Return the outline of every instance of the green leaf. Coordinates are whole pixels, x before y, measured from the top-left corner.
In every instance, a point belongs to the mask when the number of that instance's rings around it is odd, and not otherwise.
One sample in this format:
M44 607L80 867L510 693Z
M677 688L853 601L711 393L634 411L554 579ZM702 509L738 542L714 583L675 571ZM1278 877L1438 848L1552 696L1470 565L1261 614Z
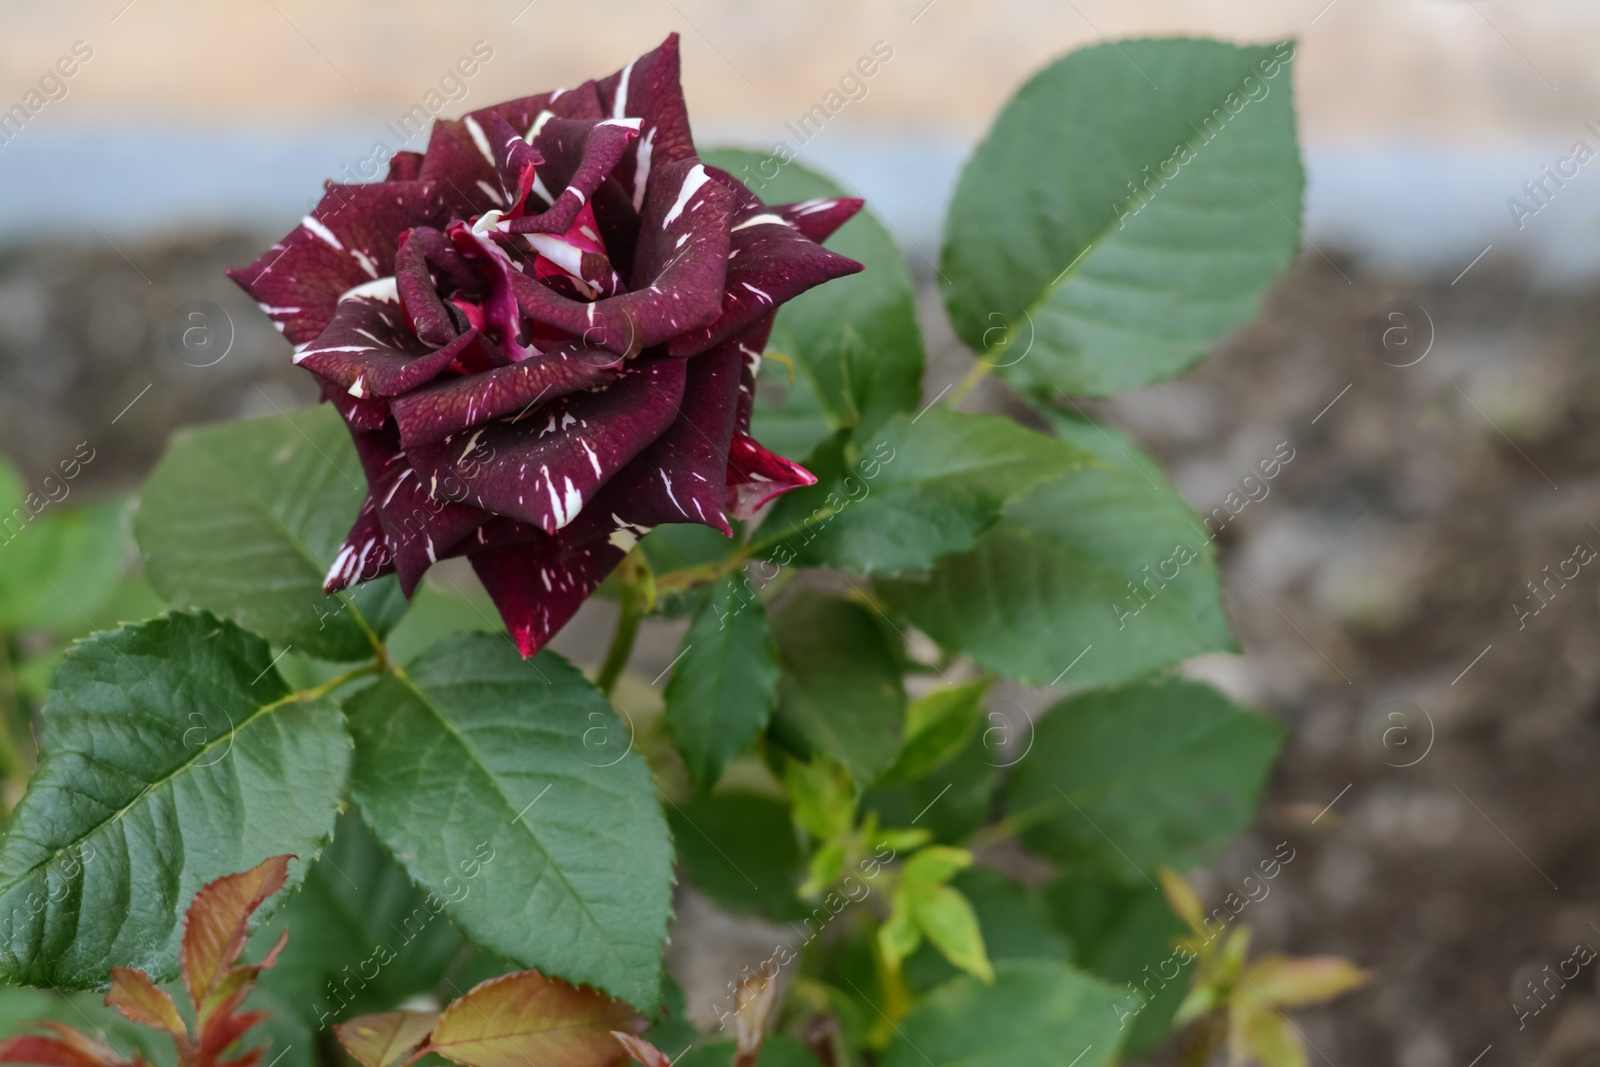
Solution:
M904 743L896 763L880 780L887 784L916 780L939 768L960 754L970 741L976 729L991 679L981 678L974 681L936 689L910 703L907 713Z
M1160 864L1189 869L1209 860L1222 842L1249 824L1258 794L1278 750L1284 729L1266 716L1236 706L1213 688L1184 681L1164 680L1084 693L1054 706L1037 725L1032 750L1014 769L1008 788L1008 812L1050 816L1044 821L1032 820L1024 838L1031 848L1063 861L1089 864L1125 880L1142 878Z
M742 579L734 576L712 584L683 639L682 648L665 692L665 719L695 787L703 792L713 787L727 765L751 744L768 724L778 685L777 649L762 606Z
M504 624L492 601L477 583L460 583L439 570L425 578L415 591L406 613L385 640L390 662L405 662L416 657L440 640L462 633L505 633Z
M940 842L958 843L985 823L1000 781L1000 768L1011 762L984 741L992 726L976 733L956 757L925 777L905 783L875 788L863 798L863 807L878 812L883 825L914 825L928 828Z
M1213 546L1185 503L1153 473L1154 467L1126 438L1108 429L1062 419L1059 431L1081 450L1105 450L1105 465L1078 470L1042 485L1007 507L1001 521L981 537L972 551L940 560L927 576L877 580L882 597L943 646L964 653L1005 676L1038 685L1065 684L1078 689L1119 683L1176 660L1233 646L1221 605Z
M1073 963L1073 945L1056 926L1049 910L1039 893L989 868L972 867L957 874L951 883L970 903L976 914L987 956L995 962L1011 959L1050 959ZM956 970L933 949L919 952L906 962L905 971L908 983L918 992L926 991L954 976Z
M1160 890L1143 881L1123 882L1089 870L1075 870L1051 882L1042 895L1055 924L1074 941L1077 965L1123 989L1134 986L1125 1046L1130 1055L1153 1049L1166 1039L1173 1017L1188 990L1192 964L1186 964L1173 943L1189 931L1168 907Z
M970 902L957 889L944 885L908 893L912 913L918 926L952 965L990 983L994 978L993 967L988 956L977 916Z
M129 508L125 499L91 506L44 512L9 541L0 533L0 625L10 629L36 629L71 635L90 632L94 620L115 593L129 561L127 526ZM0 488L0 515L4 510L4 488Z
M1067 443L1021 426L1009 418L932 409L913 418L897 417L861 448L861 460L810 490L796 506L825 508L831 515L767 554L792 551L799 566L825 565L861 573L892 573L929 566L939 557L970 548L975 538L999 519L1002 508L1029 488L1083 465L1092 456ZM781 516L769 528L782 532Z
M978 352L989 352L999 374L1028 393L1104 395L1171 376L1201 356L1210 345L1256 315L1262 294L1298 250L1304 184L1292 100L1292 43L1241 47L1210 40L1166 39L1110 42L1070 53L1031 78L1007 104L961 175L947 218L942 271L947 306L957 334Z
M200 886L287 852L310 858L330 831L349 768L351 744L337 707L325 699L299 700L275 671L266 642L204 613L174 614L81 641L70 650L55 679L40 731L41 762L0 846L0 974L12 981L82 989L102 986L111 965L139 968L160 981L174 976L183 910ZM304 862L293 864L290 885L299 883Z
M1041 960L1007 960L995 965L996 981L990 986L971 976L958 977L922 999L903 1020L880 1062L885 1067L945 1067L959 1063L966 1067L1034 1067L1046 1063L1071 1063L1076 1067L1100 1067L1115 1061L1120 1041L1116 1011L1131 998L1061 962Z
M505 637L478 634L442 641L400 672L349 699L345 708L357 743L352 792L369 827L419 884L445 901L446 912L474 941L524 966L606 990L650 1011L659 987L661 947L670 910L673 852L647 767L630 745L595 743L625 735L605 698L575 668L549 650L525 662ZM458 889L463 865L475 859L493 868L491 874Z
M135 528L149 580L175 606L204 608L278 643L324 659L345 660L367 658L406 608L393 577L386 577L329 597L321 592L325 574L337 555L364 498L366 482L347 431L330 405L280 416L184 431L177 434L143 491Z
M914 410L919 405L924 356L910 273L892 236L871 211L864 209L826 243L830 249L861 262L863 272L827 283L789 302L780 310L768 347L791 358L824 410L830 429L857 427L858 439L873 433L895 413ZM715 150L701 157L745 181L768 204L849 196L831 180L790 161L770 180L761 166L766 157L749 151ZM753 423L756 437L762 437L766 412L758 402Z
M860 782L872 781L896 759L904 726L906 699L898 666L883 633L868 610L856 603L805 590L793 596L772 621L782 670L777 707L770 732L781 744L805 758L818 751L843 764Z
M783 785L792 805L795 819L816 842L829 841L847 834L855 824L859 792L848 770L825 756L807 762L788 760L783 771Z
M463 939L443 914L443 899L419 890L385 852L353 811L338 818L333 838L307 873L302 890L253 939L247 958L260 959L285 929L291 936L273 968L261 973L259 988L275 994L316 1030L326 1023L395 1007L414 995L431 992L463 946ZM493 878L493 863L458 871L451 887L456 893L477 890L480 878Z
M810 911L796 895L805 872L805 860L787 807L771 797L747 792L726 792L672 804L666 813L686 878L720 906L733 913L758 915L780 923L801 919Z

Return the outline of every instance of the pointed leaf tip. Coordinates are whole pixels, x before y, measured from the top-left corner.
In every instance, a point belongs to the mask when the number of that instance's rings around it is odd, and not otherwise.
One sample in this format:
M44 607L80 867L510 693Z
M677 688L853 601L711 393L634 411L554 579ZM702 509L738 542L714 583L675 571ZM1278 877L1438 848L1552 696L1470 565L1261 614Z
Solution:
M228 974L244 947L251 915L286 883L290 854L270 857L251 870L217 879L201 889L188 909L184 930L181 964L185 985L197 1010Z
M612 1031L612 1035L628 1054L643 1067L670 1067L671 1061L667 1055L646 1039L623 1031Z
M440 1012L401 1010L362 1016L335 1025L334 1030L340 1042L349 1054L365 1067L387 1067L410 1055L426 1042L439 1020Z
M161 989L142 971L114 966L111 970L112 984L104 999L106 1006L114 1008L131 1021L162 1030L180 1038L187 1036L187 1030L175 1004L167 993Z

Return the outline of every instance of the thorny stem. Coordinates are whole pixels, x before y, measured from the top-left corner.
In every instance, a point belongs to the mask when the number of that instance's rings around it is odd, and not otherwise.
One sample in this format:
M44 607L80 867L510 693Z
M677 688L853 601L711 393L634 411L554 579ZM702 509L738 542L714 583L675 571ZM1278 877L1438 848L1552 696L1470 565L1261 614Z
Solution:
M608 652L594 683L604 694L610 695L629 659L641 620L654 598L654 581L642 552L636 546L617 569L621 585L621 609Z

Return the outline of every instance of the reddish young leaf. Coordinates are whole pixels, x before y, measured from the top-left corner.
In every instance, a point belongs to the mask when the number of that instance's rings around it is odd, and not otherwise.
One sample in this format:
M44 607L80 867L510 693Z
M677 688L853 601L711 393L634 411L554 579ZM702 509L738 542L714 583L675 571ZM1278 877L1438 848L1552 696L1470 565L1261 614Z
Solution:
M562 1067L619 1067L628 1058L612 1035L614 1031L641 1032L646 1021L624 1002L589 988L575 986L530 970L495 978L478 985L446 1008L433 1032L432 1046L437 1052L468 1067L526 1067L528 1063L558 1065Z
M111 1051L65 1027L53 1025L53 1029L64 1036L55 1038L39 1035L21 1035L0 1042L0 1063L30 1064L42 1067L115 1067L124 1063Z
M629 1055L643 1067L671 1067L671 1058L644 1038L620 1031L613 1031L612 1036L619 1042Z
M111 969L112 985L104 997L106 1006L113 1007L130 1020L153 1028L163 1030L179 1038L186 1037L186 1028L175 1004L167 993L156 986L144 972L135 969L115 967Z
M365 1067L386 1067L408 1056L426 1041L441 1016L438 1012L393 1011L362 1016L334 1026L338 1038L350 1055Z
M192 1002L198 1012L216 986L229 972L244 946L248 933L248 920L264 901L285 884L290 855L271 857L252 870L213 881L198 892L187 913L182 948L182 973Z

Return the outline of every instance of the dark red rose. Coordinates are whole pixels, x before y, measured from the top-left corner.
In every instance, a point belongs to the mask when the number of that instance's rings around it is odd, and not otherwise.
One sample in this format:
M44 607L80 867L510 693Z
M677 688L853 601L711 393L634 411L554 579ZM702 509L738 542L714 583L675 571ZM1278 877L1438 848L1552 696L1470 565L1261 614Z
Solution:
M503 103L435 124L425 154L399 152L381 184L331 185L313 213L258 261L232 273L294 345L294 361L315 375L353 434L370 493L326 579L329 592L394 572L408 597L429 565L445 557L468 556L525 656L532 654L565 623L644 531L663 523L701 523L730 534L729 516L745 518L779 493L816 481L806 470L762 448L748 434L753 380L777 307L817 284L861 268L818 244L860 208L860 200L835 200L768 206L732 176L697 160L681 89L676 36L606 79Z

